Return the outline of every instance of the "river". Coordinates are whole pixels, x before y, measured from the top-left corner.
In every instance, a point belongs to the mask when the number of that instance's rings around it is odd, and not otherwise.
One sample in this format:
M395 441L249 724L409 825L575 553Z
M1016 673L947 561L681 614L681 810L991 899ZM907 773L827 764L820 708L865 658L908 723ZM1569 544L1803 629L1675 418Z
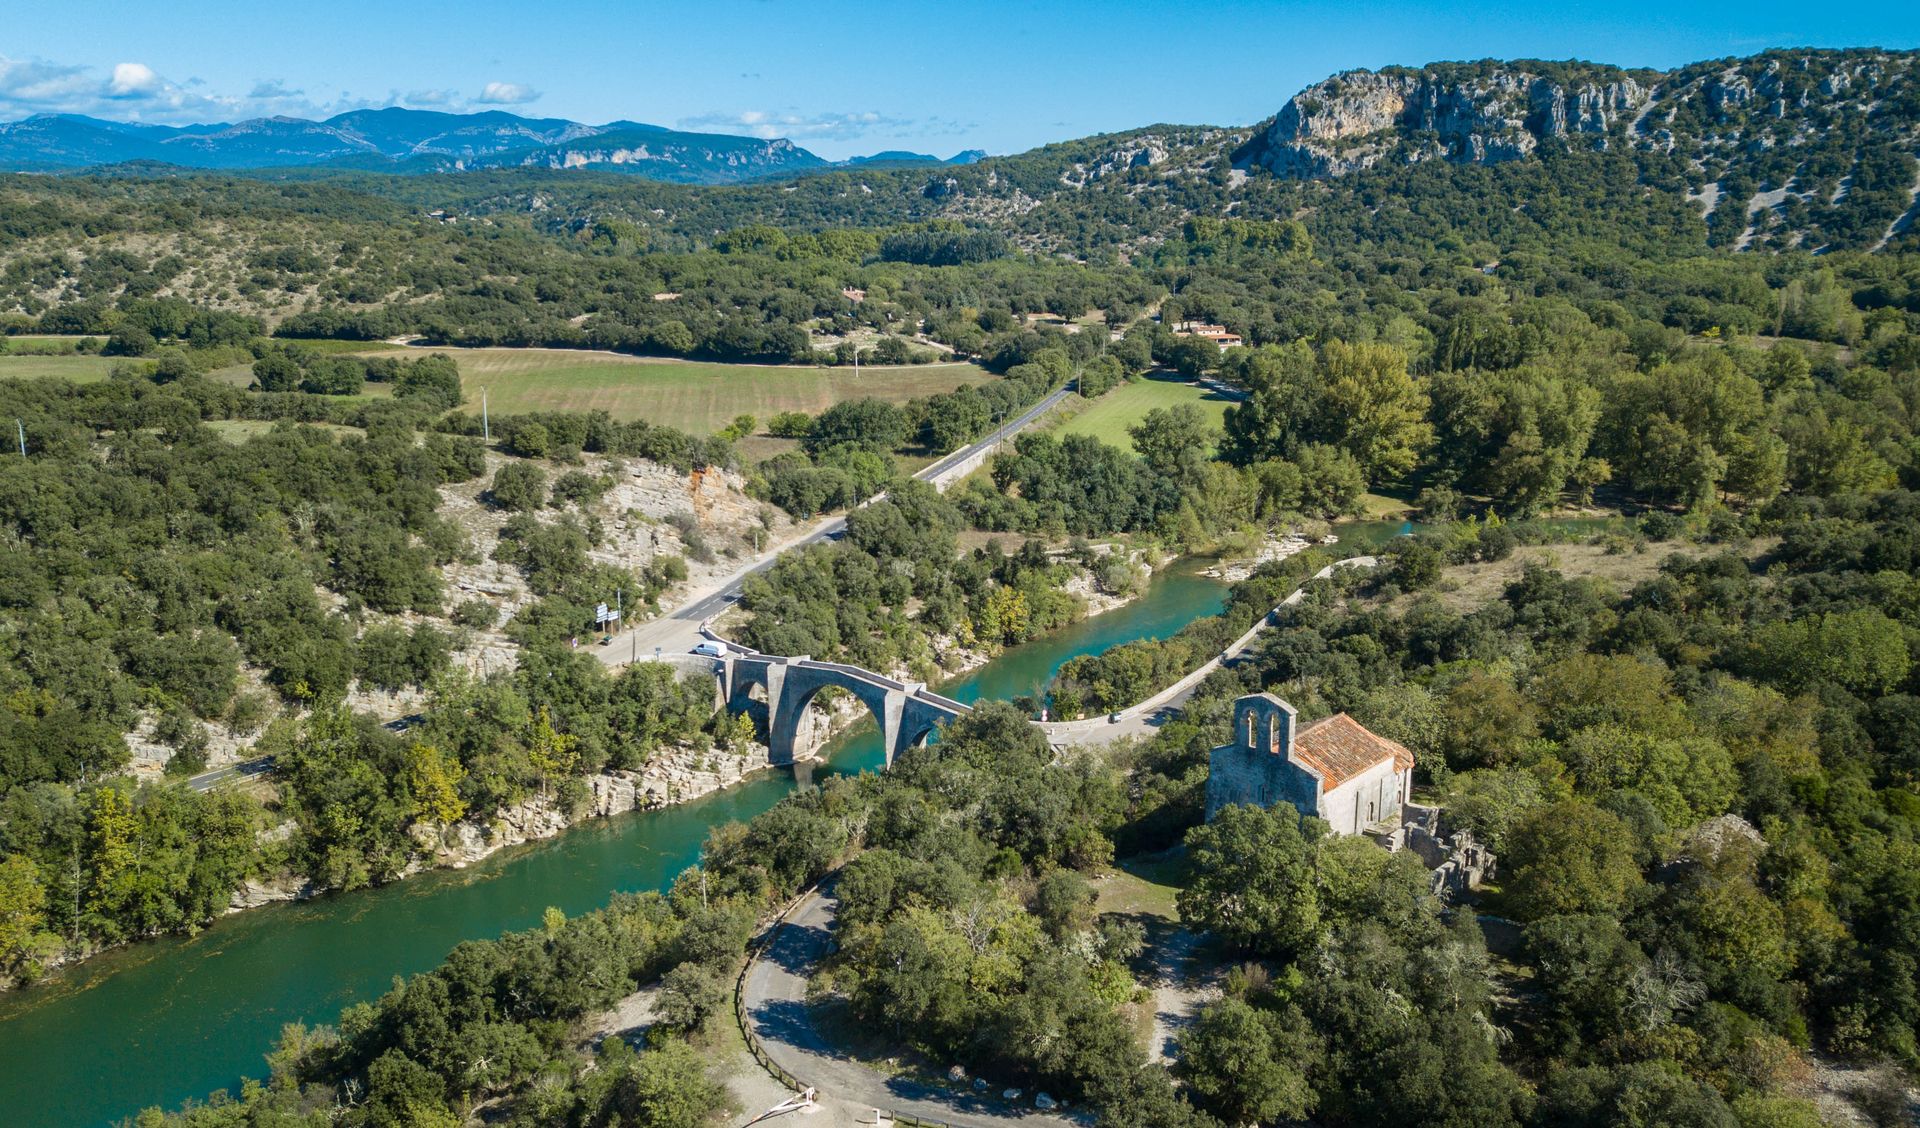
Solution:
M770 771L731 789L683 805L586 823L552 840L501 852L465 870L428 872L382 888L257 909L221 919L198 935L138 944L94 958L40 986L0 997L0 1123L9 1127L105 1125L153 1104L169 1108L266 1071L262 1058L287 1022L331 1023L343 1006L380 995L395 977L432 968L459 942L535 926L548 905L575 916L603 905L613 892L663 889L696 858L710 826L766 811L795 785L790 771ZM1163 638L1223 605L1227 585L1196 574L1199 562L1181 561L1155 575L1142 599L1006 653L942 688L963 703L1038 693L1063 661L1139 638ZM882 763L877 732L870 729L838 739L811 775L872 770Z
M574 916L602 906L614 892L664 889L697 857L710 825L749 818L771 807L795 785L792 772L778 769L685 805L588 822L549 841L503 851L465 870L427 872L383 888L260 908L221 919L196 936L163 939L103 954L31 989L0 996L0 1127L106 1125L154 1104L168 1108L266 1072L262 1057L287 1022L328 1023L349 1003L376 998L394 978L435 967L458 942L536 926L548 905ZM962 703L1037 694L1064 661L1136 639L1168 637L1190 621L1219 611L1228 586L1197 574L1205 562L1182 560L1156 574L1141 599L1000 656L941 688ZM824 763L801 768L809 776L875 770L882 762L878 732L869 724L832 743ZM1342 554L1366 552L1415 527L1401 522L1353 522L1339 526ZM1556 532L1591 532L1601 521L1559 521Z

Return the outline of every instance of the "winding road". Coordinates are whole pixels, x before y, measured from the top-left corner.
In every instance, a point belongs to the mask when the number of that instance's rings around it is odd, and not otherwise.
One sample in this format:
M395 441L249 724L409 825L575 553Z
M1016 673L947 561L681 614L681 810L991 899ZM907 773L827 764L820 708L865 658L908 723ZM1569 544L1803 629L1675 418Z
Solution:
M992 1085L986 1093L952 1090L903 1077L886 1077L836 1049L816 1026L814 1009L806 1002L808 975L831 950L838 902L830 890L817 890L805 897L776 929L770 943L758 952L743 982L742 999L748 1020L768 1057L793 1076L840 1103L944 1123L957 1128L1081 1128L1074 1120L1033 1110L1030 1091L1017 1102L1000 1099L1002 1085Z

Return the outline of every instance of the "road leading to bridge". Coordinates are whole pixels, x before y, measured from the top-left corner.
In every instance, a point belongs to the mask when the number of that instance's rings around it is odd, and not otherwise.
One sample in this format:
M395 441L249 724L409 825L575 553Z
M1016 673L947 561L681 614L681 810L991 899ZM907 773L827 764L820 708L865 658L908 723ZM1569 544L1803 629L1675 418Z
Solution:
M1069 722L1045 722L1039 723L1051 746L1060 747L1076 744L1105 744L1124 737L1147 737L1164 722L1167 715L1180 709L1204 680L1215 671L1236 661L1259 637L1275 627L1278 610L1298 604L1305 596L1308 584L1328 580L1340 569L1371 569L1379 563L1376 556L1356 556L1338 560L1311 576L1223 651L1145 701L1110 714Z
M664 653L684 653L703 640L699 628L738 600L746 578L772 567L782 554L843 536L847 525L844 515L819 520L812 528L773 547L721 579L717 584L692 594L688 602L653 619L633 626L607 645L595 647L595 653L606 665L619 665L643 656L651 657L656 649ZM945 456L912 476L944 490L980 464L993 450L1057 407L1072 391L1062 387L979 441ZM194 790L206 791L220 785L265 774L272 769L272 757L262 757L195 775L187 781ZM418 718L404 718L387 726L401 730Z
M602 661L617 666L659 648L662 652L684 651L701 641L699 627L737 602L746 579L770 568L785 553L842 537L846 529L845 515L823 519L804 532L773 547L700 592L678 608L630 628L607 646L597 648ZM943 490L972 471L995 449L1053 410L1072 392L1062 387L977 442L945 456L912 476ZM884 498L884 493L864 504Z

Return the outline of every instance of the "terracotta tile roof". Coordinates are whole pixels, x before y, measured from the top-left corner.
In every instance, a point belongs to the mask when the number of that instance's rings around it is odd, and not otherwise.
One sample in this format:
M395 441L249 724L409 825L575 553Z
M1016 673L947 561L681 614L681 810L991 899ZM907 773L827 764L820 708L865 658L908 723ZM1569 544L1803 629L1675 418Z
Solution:
M1393 759L1397 771L1413 767L1414 757L1410 750L1397 742L1373 733L1344 712L1311 723L1300 729L1293 742L1291 758L1320 773L1323 778L1323 790L1329 791L1385 760Z

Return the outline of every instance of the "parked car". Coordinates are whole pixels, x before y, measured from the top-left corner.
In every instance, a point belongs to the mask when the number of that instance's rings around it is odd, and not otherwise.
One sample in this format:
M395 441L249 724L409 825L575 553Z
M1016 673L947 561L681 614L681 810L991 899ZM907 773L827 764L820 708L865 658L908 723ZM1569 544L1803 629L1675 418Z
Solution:
M1114 712L1109 715L1108 720L1109 723L1116 724L1122 722L1122 713L1118 712Z

